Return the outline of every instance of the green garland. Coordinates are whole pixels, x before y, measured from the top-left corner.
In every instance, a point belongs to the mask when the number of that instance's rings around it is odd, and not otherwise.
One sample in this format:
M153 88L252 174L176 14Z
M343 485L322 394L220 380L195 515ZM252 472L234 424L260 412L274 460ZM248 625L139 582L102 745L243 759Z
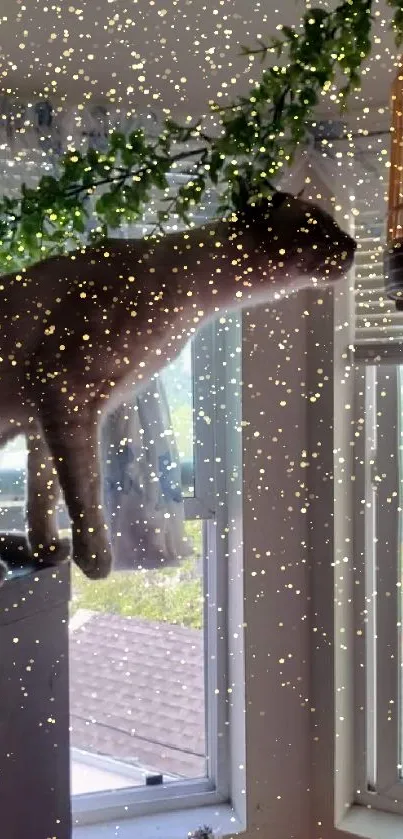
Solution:
M296 148L305 138L316 107L336 84L338 103L343 107L351 91L359 88L361 68L371 49L372 12L373 0L345 0L331 12L315 7L306 11L298 28L282 26L281 36L259 44L256 49L242 48L244 56L260 56L262 63L271 55L279 62L263 71L260 83L253 87L248 95L223 108L212 106L211 111L219 116L221 132L217 139L202 133L201 122L185 127L167 119L160 137L151 141L141 129L127 135L112 131L105 154L90 148L85 154L71 150L61 158L58 178L43 176L34 190L23 185L19 198L0 198L0 265L3 272L15 270L51 255L65 252L68 246L82 246L89 216L97 225L90 235L91 241L99 241L123 224L140 220L155 188L164 193L165 208L159 211L154 235L159 235L170 217L177 216L187 224L191 223L190 214L202 200L209 180L223 195L219 214L240 208L245 201L273 193L273 180L286 165L292 162ZM185 158L194 161L194 172L173 198L169 196L168 174L177 163ZM403 0L386 0L392 11L392 26L398 47L403 41ZM177 150L190 143L190 150Z

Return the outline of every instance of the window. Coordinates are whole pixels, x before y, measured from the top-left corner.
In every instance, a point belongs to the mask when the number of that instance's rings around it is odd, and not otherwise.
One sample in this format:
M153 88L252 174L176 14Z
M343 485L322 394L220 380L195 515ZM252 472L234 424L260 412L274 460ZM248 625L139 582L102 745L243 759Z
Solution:
M312 673L311 692L306 691L309 714L309 771L299 776L303 784L308 776L310 790L308 827L294 829L295 836L334 839L365 837L369 839L396 839L402 835L403 809L401 769L401 586L400 531L401 509L400 367L403 363L401 347L403 321L384 295L382 269L387 173L384 164L389 138L386 133L354 139L354 159L351 173L333 184L343 224L350 219L358 244L355 268L350 277L337 287L333 300L325 295L310 295L305 307L308 319L308 394L306 459L309 589L307 656ZM352 144L334 142L331 152L341 152L350 167ZM272 835L284 837L293 834L288 817ZM323 181L317 191L325 195ZM282 591L275 576L276 593ZM288 739L295 749L296 737Z
M195 498L194 408L192 363L195 351L205 353L206 335L193 347L189 344L174 363L163 372L161 377L167 392L173 430L176 438L182 473L182 489L187 505L186 534L193 547L191 554L178 568L143 571L119 571L106 580L98 583L86 580L77 569L73 569L73 589L70 654L72 771L72 796L114 788L165 784L192 778L206 778L209 774L206 731L207 714L204 665L205 661L204 587L209 518L199 518L192 508ZM210 441L205 436L198 444L208 446Z
M102 807L110 813L116 801L117 816L130 812L143 811L147 800L153 808L165 806L166 799L173 796L177 805L191 795L218 801L225 799L227 786L226 666L226 625L225 558L219 509L221 469L216 466L223 461L215 421L220 397L220 376L216 372L224 350L225 318L221 324L205 328L162 375L169 399L173 426L181 456L188 533L194 544L194 554L177 569L137 572L120 572L99 583L88 582L74 571L72 634L71 639L71 697L73 812L88 821ZM104 791L128 788L123 794ZM103 791L101 800L92 793Z
M375 808L403 813L402 738L402 668L401 599L402 565L401 559L403 498L402 493L402 368L399 363L399 338L402 333L401 315L385 297L383 289L382 253L386 238L384 216L379 207L383 184L379 194L362 208L357 235L360 248L356 269L356 336L359 361L355 373L355 476L356 518L355 547L356 653L357 741L356 778L357 801ZM383 137L378 137L378 151L382 153Z

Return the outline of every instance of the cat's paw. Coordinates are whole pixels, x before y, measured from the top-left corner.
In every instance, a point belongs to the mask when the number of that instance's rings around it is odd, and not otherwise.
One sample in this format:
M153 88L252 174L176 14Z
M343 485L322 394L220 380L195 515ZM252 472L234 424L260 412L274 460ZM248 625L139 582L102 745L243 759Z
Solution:
M104 579L109 576L112 565L112 555L110 546L102 531L98 539L95 534L91 539L85 539L80 531L73 532L73 557L74 561L87 578L93 580Z
M71 557L71 544L69 539L54 540L51 544L37 546L31 545L32 554L35 562L42 567L51 567L58 566L68 561Z
M83 554L81 553L74 557L75 562L87 578L93 580L99 580L107 578L111 572L112 562L112 556L103 552L99 554L90 550L84 560Z

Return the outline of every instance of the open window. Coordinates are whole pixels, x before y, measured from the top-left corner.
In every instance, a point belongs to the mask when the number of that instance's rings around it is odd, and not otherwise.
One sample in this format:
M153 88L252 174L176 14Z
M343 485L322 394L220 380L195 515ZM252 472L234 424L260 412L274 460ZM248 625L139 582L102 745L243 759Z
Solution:
M228 455L226 432L235 423L234 402L240 375L238 353L228 353L228 337L240 347L240 325L236 319L224 317L203 329L162 376L169 402L173 429L181 459L186 531L193 546L193 553L176 568L145 571L119 571L103 582L87 581L78 569L72 567L72 599L70 613L70 684L71 774L74 824L79 825L167 810L225 802L229 799L228 615L227 610L228 564L228 477L238 468ZM26 459L25 440L19 437L0 454L1 529L22 529ZM62 531L70 526L64 505L58 515Z
M195 550L177 569L120 572L99 583L88 582L74 571L70 653L71 669L71 713L73 810L77 823L100 817L102 810L119 818L126 814L166 808L171 800L178 808L181 803L223 801L228 795L227 638L225 532L223 525L222 494L225 458L219 415L227 398L219 369L224 370L226 321L205 328L162 375L182 463L182 490L185 497L186 529Z

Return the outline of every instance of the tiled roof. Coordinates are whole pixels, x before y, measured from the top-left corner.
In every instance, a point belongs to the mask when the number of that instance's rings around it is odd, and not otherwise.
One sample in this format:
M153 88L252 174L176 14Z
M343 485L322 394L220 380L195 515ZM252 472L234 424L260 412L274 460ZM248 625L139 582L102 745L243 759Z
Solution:
M70 638L71 724L71 745L76 748L124 759L152 770L188 777L203 777L205 771L203 633L197 630L132 618L100 613L89 613L80 620L79 614L73 619Z

